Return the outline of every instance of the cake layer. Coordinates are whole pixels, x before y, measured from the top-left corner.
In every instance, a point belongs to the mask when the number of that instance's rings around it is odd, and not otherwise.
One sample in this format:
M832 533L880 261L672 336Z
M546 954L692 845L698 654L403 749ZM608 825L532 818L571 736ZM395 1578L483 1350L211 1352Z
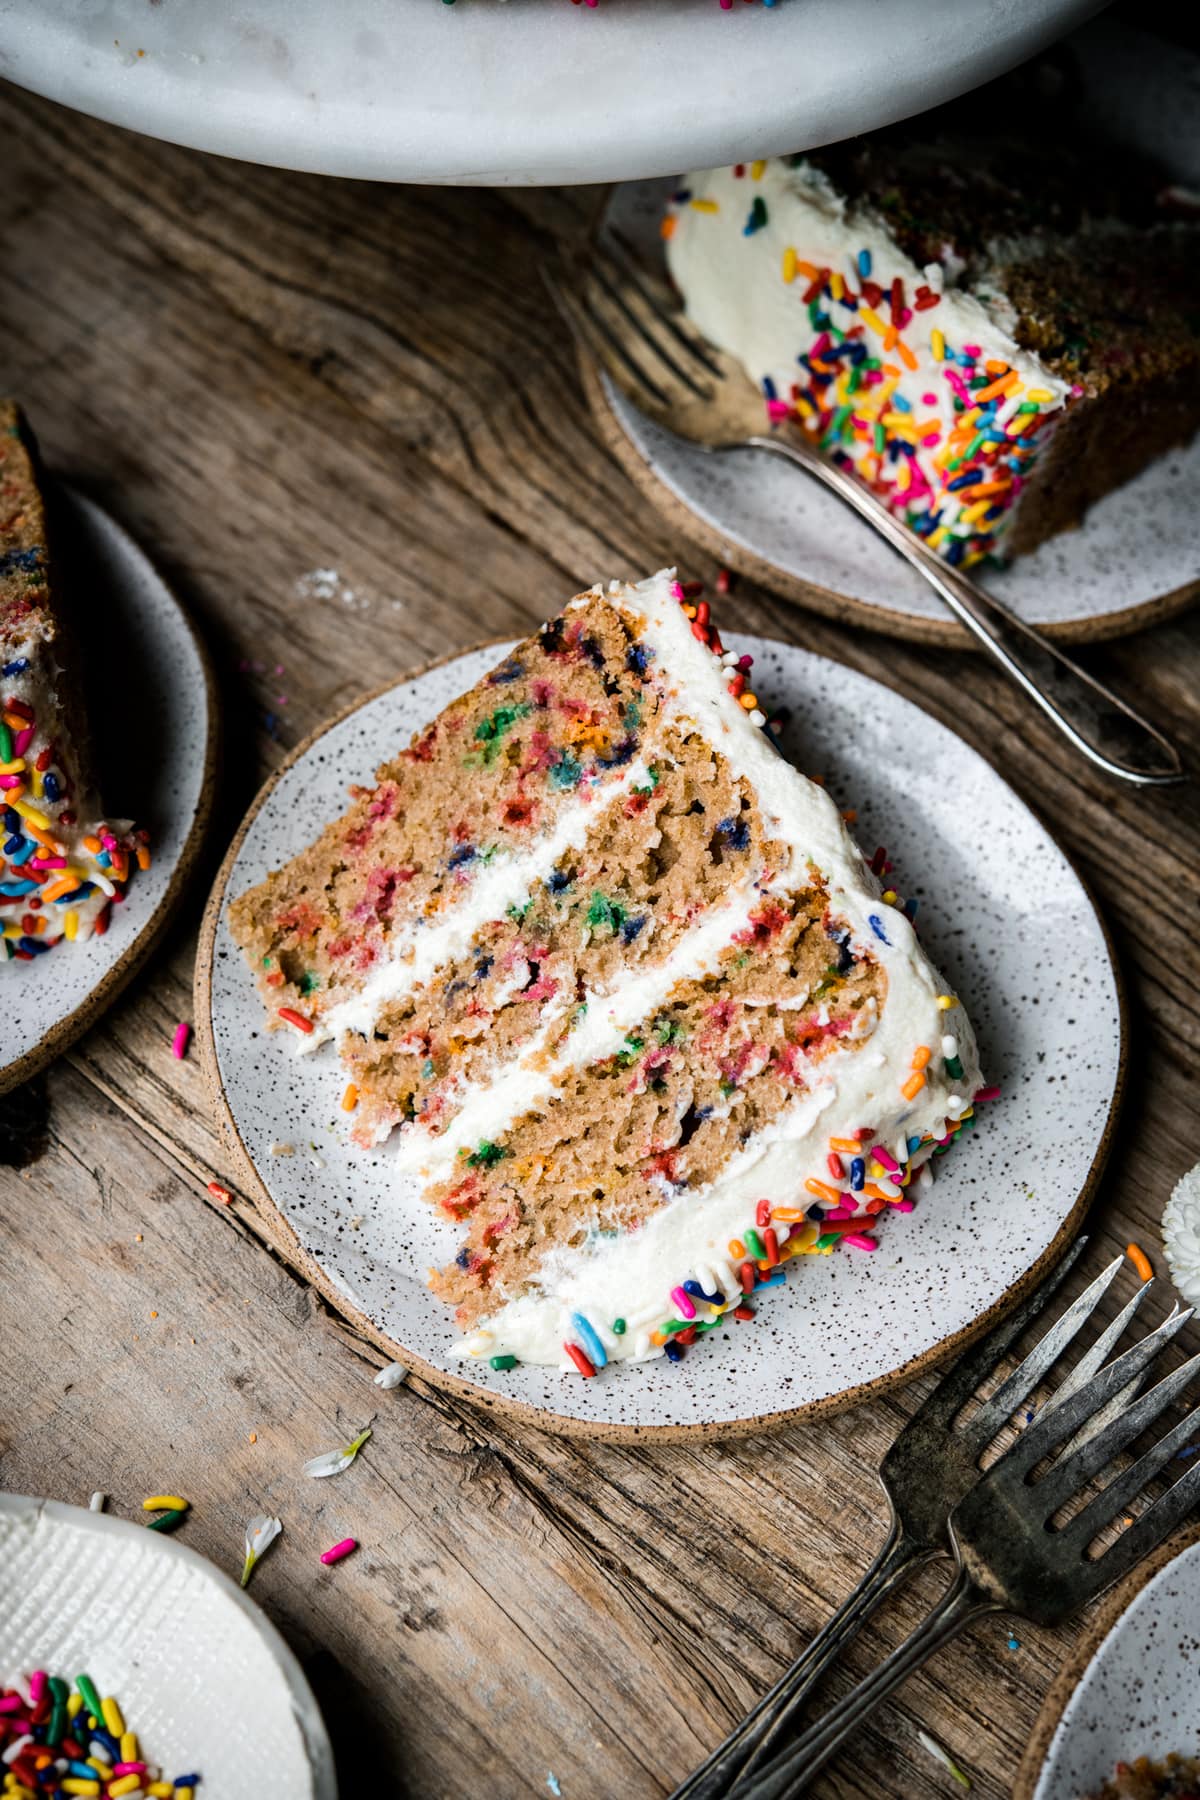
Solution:
M928 137L899 128L812 154L690 175L673 200L664 227L670 268L691 317L715 344L737 356L763 391L771 419L793 419L954 564L1022 552L1079 521L1085 508L1200 425L1200 335L1191 298L1200 233L1192 226L1155 218L1151 172L1130 165L1111 180L1079 146L1058 156L1039 187L1025 188L1009 172L1023 163L1019 144L937 134L931 123Z
M29 961L64 941L81 941L106 930L111 904L120 900L132 866L148 864L147 833L104 818L91 774L87 726L77 658L65 621L50 544L37 450L21 411L11 402L0 402L0 824L0 960Z

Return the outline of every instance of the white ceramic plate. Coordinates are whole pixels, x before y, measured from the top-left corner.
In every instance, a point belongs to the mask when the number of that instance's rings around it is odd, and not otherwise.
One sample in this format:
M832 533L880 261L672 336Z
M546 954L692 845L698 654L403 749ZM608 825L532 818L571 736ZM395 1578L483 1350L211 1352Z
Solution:
M183 892L209 816L216 757L216 704L206 657L181 607L138 547L94 502L67 490L62 496L62 548L73 589L86 582L89 602L79 621L86 638L85 673L90 694L118 694L119 706L91 704L90 715L105 722L95 733L104 801L112 816L132 818L151 829L152 867L134 873L104 935L74 946L61 945L33 962L7 961L0 969L0 1094L25 1080L60 1053L100 1015L147 956Z
M722 10L715 0L601 0L596 8L560 0L461 0L453 7L434 0L329 0L189 0L157 6L144 0L0 0L0 74L82 111L157 137L255 161L361 178L474 184L571 182L629 178L801 148L918 112L998 74L1097 11L1102 0L792 0Z
M780 580L795 599L881 629L961 643L965 636L924 581L836 497L769 453L748 452L724 458L708 456L644 418L605 381L605 401L625 442L627 467L688 509L706 546L752 574ZM1080 530L1059 535L1002 573L985 572L985 585L1018 615L1065 638L1100 639L1152 623L1200 592L1200 566L1192 497L1200 485L1200 434L1188 447L1169 454L1090 510ZM1160 159L1182 185L1200 188L1200 57L1177 46L1101 20L1072 38L1090 104L1118 138ZM614 194L609 212L656 267L664 262L658 228L671 181L629 183Z
M1015 1789L1016 1800L1080 1800L1112 1776L1115 1763L1145 1755L1160 1761L1171 1753L1200 1756L1200 1528L1193 1527L1182 1550L1177 1541L1134 1573L1105 1606L1052 1691L1034 1730L1034 1759L1023 1765ZM1042 1738L1053 1731L1042 1761Z
M40 1668L72 1681L81 1670L91 1676L101 1694L116 1697L147 1758L162 1767L165 1778L196 1770L203 1777L200 1792L219 1800L336 1800L333 1760L321 1715L296 1658L263 1613L233 1582L180 1542L129 1522L54 1502L0 1494L0 1683Z
M924 937L976 1023L987 1075L1004 1084L1005 1096L939 1166L936 1188L912 1215L893 1217L874 1257L809 1259L748 1326L735 1326L673 1366L664 1359L615 1367L591 1381L532 1366L501 1374L452 1354L458 1339L449 1314L425 1289L425 1270L453 1256L458 1235L398 1182L386 1149L368 1155L347 1143L339 1104L345 1081L332 1046L299 1058L290 1039L265 1031L259 998L226 924L226 904L308 843L318 822L344 810L348 783L369 781L378 763L500 659L501 646L472 651L366 701L302 747L258 799L218 878L202 934L195 1012L229 1120L265 1197L294 1233L303 1257L335 1304L376 1329L403 1360L420 1359L433 1380L462 1382L474 1396L532 1407L558 1429L731 1427L858 1397L870 1386L900 1378L999 1308L1040 1261L1065 1246L1104 1154L1122 1067L1122 1010L1105 935L1085 890L1044 829L982 758L918 708L860 674L787 645L734 635L725 643L755 656L755 685L803 722L804 768L824 773L840 802L857 806L861 841L888 845L920 906ZM271 1143L294 1144L296 1155L271 1156Z

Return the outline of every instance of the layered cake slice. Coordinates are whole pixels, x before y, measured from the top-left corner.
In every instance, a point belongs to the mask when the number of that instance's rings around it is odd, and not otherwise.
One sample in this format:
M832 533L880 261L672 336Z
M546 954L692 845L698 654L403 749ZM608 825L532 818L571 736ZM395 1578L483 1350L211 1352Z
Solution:
M1045 105L1021 111L1019 90L1005 88L987 107L964 107L807 155L692 174L675 194L664 222L669 266L689 314L713 343L736 357L762 389L770 418L794 420L836 460L854 469L909 525L955 565L1020 554L1079 522L1087 508L1200 426L1200 317L1194 299L1200 228L1170 215L1170 193L1156 172L1068 127L1048 135Z
M88 733L75 651L48 543L46 512L35 445L21 412L13 402L0 401L0 820L0 937L5 961L30 961L62 942L81 941L106 930L111 904L120 899L132 866L149 862L146 833L104 817L91 775Z
M745 668L670 573L581 595L412 740L308 850L232 904L231 927L250 959L273 1019L308 1045L334 1039L347 1069L355 1135L368 1146L395 1132L397 1162L463 1235L457 1257L430 1280L469 1334L467 1354L564 1364L589 1374L609 1360L681 1353L801 1254L874 1249L881 1215L910 1208L913 1172L971 1123L980 1080L970 1025L923 954L906 911L865 864L830 799L777 754Z

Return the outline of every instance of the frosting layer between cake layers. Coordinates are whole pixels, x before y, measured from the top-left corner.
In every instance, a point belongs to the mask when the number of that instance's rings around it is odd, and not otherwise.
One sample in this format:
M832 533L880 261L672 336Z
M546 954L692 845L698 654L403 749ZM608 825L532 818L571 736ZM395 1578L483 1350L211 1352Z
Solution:
M793 1223L767 1235L811 1251L821 1233L807 1210L844 1211L830 1182L831 1139L859 1143L872 1191L904 1206L907 1173L970 1116L979 1075L971 1029L921 950L906 914L886 901L829 797L784 760L729 687L729 671L683 611L671 570L635 586L615 584L574 601L576 610L600 596L623 614L655 671L664 719L699 737L754 793L767 842L762 860L733 870L721 898L701 910L664 955L619 967L611 979L546 999L534 1033L460 1095L451 1117L406 1124L399 1135L398 1164L430 1186L446 1182L469 1160L501 1156L505 1133L565 1092L571 1079L611 1058L688 983L722 975L765 907L810 892L851 937L854 954L881 969L884 979L883 1005L868 1000L845 1038L811 1065L801 1090L730 1156L711 1183L673 1195L665 1184L635 1230L609 1231L583 1220L578 1243L550 1247L519 1293L505 1295L464 1345L464 1353L572 1366L563 1345L582 1351L592 1363L660 1354L668 1343L661 1330L689 1280L721 1302L687 1301L704 1325L742 1298L729 1247L756 1223L763 1200L792 1212ZM385 961L319 1021L325 1036L370 1035L381 1008L428 978L439 964L467 956L481 926L523 902L568 851L602 828L606 809L642 787L654 746L643 744L639 760L597 796L576 801L530 849L483 870L463 897L429 923L396 932ZM797 994L784 1005L822 1008L818 997ZM849 1191L851 1157L845 1156L842 1187Z
M688 175L666 218L668 263L689 315L712 342L737 357L764 393L771 418L792 417L838 459L846 461L916 530L952 562L967 565L999 550L1019 497L1073 390L1015 341L1016 313L1003 293L980 283L971 291L956 287L953 255L918 269L870 206L847 203L823 172L802 162L774 160Z

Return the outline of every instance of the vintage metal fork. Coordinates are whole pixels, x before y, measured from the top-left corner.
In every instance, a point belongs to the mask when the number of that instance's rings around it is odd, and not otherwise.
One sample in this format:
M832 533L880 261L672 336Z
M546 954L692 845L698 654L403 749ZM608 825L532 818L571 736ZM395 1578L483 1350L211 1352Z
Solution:
M913 1569L949 1548L947 1525L952 1508L980 1478L979 1460L1014 1412L1062 1356L1096 1308L1126 1259L1119 1255L1075 1301L969 1419L957 1419L979 1389L995 1379L1009 1349L1058 1290L1087 1242L1081 1238L1046 1280L1002 1322L958 1359L904 1427L885 1457L878 1475L891 1509L886 1541L857 1587L770 1692L674 1794L671 1800L713 1800L730 1792L778 1741L814 1684L887 1597ZM1101 1367L1153 1283L1144 1283L1046 1402L1048 1408L1059 1406Z
M1053 1521L1152 1424L1200 1373L1200 1355L1193 1356L1135 1399L1130 1396L1158 1354L1191 1315L1190 1311L1174 1314L1143 1339L1039 1414L957 1503L949 1518L949 1537L957 1569L955 1581L917 1629L885 1662L788 1748L733 1787L740 1800L787 1800L800 1792L872 1710L929 1657L982 1615L1002 1610L1043 1626L1057 1626L1111 1585L1167 1537L1200 1499L1200 1464L1193 1465L1100 1554L1090 1558L1089 1549L1200 1428L1200 1406L1185 1414L1149 1449L1117 1473L1065 1523L1056 1528ZM1055 1461L1039 1476L1039 1466L1054 1453Z
M581 348L594 358L628 400L655 423L713 454L755 448L783 456L822 482L866 519L929 583L972 635L1084 756L1111 775L1138 785L1167 785L1186 779L1177 749L1127 703L1029 625L1017 618L969 577L934 553L854 475L820 454L799 428L787 422L765 429L763 398L739 365L700 336L665 283L651 274L619 231L610 225L595 235L589 256L582 262L543 264L543 273L556 303Z

